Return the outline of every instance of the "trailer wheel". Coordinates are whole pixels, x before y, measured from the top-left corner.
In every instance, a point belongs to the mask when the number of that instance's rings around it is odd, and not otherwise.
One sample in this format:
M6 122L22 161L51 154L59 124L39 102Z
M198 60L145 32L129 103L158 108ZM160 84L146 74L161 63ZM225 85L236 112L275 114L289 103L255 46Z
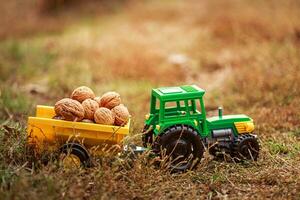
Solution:
M77 143L68 143L63 145L62 145L60 149L60 160L62 163L63 167L67 169L83 167L89 167L91 166L91 162L90 157L87 150L81 145Z
M160 136L156 142L157 146L155 147L155 151L159 151L162 158L166 157L167 163L167 167L171 169L171 171L176 172L185 171L196 167L199 163L203 156L204 150L204 146L201 139L198 135L197 131L196 131L190 127L181 125L177 125L169 128Z

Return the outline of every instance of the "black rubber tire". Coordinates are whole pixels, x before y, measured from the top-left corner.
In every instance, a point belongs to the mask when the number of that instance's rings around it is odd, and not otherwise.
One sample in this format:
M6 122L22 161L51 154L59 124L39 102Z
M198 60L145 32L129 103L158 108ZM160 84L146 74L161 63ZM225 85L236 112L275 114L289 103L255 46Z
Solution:
M59 151L60 151L60 154L72 154L78 157L80 161L82 167L91 167L91 160L88 151L81 145L77 143L67 143L63 145L62 145Z
M233 156L239 160L252 160L257 161L259 155L260 147L258 140L256 136L251 134L245 134L240 136L239 136L234 143L233 154Z
M201 160L203 156L204 150L204 146L201 139L196 130L190 127L182 125L177 125L171 127L164 131L160 137L158 137L156 142L157 146L155 148L157 152L159 148L160 156L163 156L164 152L169 159L169 167L172 171L176 172L189 170L197 166Z

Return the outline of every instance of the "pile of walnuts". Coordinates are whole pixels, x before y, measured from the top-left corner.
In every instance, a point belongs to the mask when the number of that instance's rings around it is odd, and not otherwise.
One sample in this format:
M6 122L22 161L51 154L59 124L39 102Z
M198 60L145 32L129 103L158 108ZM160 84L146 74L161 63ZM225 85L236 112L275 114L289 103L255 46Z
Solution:
M82 86L75 89L71 94L70 98L64 98L55 103L54 109L56 114L55 119L60 119L64 120L80 122L95 123L107 125L111 125L122 126L126 125L129 119L130 115L127 107L122 104L120 95L116 92L107 92L100 97L95 95L93 91L89 88L85 86Z

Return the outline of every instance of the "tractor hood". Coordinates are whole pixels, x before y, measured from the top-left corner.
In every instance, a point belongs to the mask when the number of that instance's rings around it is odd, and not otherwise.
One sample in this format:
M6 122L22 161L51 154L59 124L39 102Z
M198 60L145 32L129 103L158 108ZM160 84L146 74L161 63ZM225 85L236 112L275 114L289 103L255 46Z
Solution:
M218 116L207 118L208 125L210 126L221 125L228 124L232 123L237 122L252 121L252 119L246 115L240 114L242 115L223 115L221 118Z

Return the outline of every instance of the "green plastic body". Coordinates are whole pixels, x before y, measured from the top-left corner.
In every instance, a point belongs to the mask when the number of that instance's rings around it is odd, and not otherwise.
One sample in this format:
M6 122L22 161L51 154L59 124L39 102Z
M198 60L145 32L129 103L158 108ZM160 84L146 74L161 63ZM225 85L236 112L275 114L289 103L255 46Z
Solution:
M153 131L155 136L156 136L163 132L169 127L176 125L186 125L191 127L195 129L198 133L201 138L210 137L213 130L224 129L232 129L235 136L239 135L234 122L243 122L252 121L252 119L245 115L222 115L222 113L218 116L207 118L203 98L205 91L195 85L184 85L186 86L174 87L166 87L154 89L153 88L151 96L150 113L146 116L145 124L153 127Z

